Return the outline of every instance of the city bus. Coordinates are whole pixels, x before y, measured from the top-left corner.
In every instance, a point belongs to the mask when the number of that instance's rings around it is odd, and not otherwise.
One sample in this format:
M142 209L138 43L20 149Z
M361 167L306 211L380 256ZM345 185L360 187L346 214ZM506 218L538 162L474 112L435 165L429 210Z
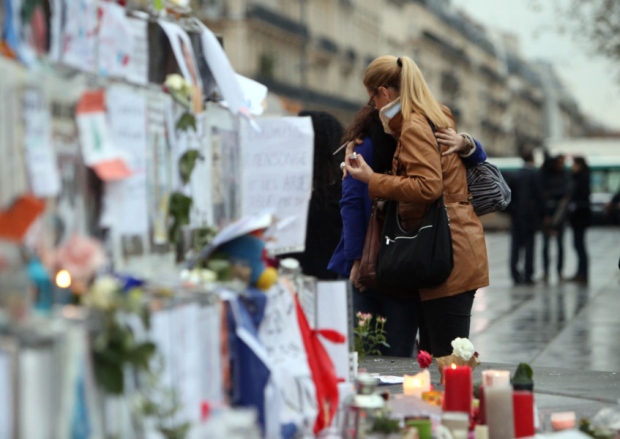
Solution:
M594 225L604 225L609 224L610 218L608 214L607 207L614 195L620 191L620 139L612 142L604 142L606 146L614 145L613 149L608 148L604 150L596 147L599 142L587 143L584 138L580 143L573 141L567 141L562 145L557 142L550 145L548 151L551 156L562 154L566 155L566 167L569 172L572 165L572 157L580 155L585 157L591 171L591 195L592 217ZM489 162L495 164L508 181L510 175L522 167L523 163L522 159L518 157L489 157ZM482 217L483 225L488 229L506 229L510 227L510 222L506 212L486 218ZM543 151L535 151L535 163L537 167L541 167L543 160Z

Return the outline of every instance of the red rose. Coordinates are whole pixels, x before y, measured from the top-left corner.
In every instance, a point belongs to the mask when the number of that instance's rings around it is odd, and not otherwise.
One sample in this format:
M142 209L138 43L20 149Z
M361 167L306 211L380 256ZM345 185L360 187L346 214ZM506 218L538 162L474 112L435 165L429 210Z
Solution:
M421 368L428 368L432 362L433 357L427 352L423 350L422 350L418 353L417 360Z

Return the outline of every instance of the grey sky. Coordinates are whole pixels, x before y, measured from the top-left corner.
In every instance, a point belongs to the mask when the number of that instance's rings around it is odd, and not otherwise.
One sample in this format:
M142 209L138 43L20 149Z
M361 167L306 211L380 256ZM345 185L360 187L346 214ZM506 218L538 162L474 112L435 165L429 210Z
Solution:
M530 0L453 0L453 5L465 11L471 16L486 25L517 34L520 38L522 55L527 59L545 59L552 62L563 81L579 104L583 112L595 120L611 128L620 129L620 84L613 81L614 70L611 63L590 53L585 44L577 42L569 35L560 35L556 28L560 19L556 17L550 1L544 1L545 6L539 11L534 11L529 8Z

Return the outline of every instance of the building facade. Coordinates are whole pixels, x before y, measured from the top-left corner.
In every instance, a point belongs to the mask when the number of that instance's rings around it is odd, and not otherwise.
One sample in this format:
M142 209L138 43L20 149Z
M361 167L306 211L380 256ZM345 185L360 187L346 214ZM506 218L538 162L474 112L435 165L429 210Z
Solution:
M377 56L388 54L411 56L419 65L436 98L451 108L459 130L468 132L480 140L490 155L503 156L514 155L527 146L539 146L550 132L550 107L554 105L555 120L561 120L561 129L565 136L580 132L575 121L582 117L578 108L564 91L560 99L550 100L544 77L539 69L519 56L517 39L492 33L474 20L452 7L449 0L195 0L194 7L198 15L214 31L222 35L226 52L236 70L267 85L272 92L282 97L286 108L294 113L302 108L325 110L335 115L344 123L349 123L356 111L369 100L361 82L365 68Z

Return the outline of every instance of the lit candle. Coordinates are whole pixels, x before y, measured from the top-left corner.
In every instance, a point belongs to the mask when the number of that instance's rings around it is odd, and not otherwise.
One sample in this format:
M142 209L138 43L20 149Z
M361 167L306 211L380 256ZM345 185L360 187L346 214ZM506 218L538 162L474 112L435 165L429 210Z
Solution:
M452 363L452 366L444 369L445 388L443 398L443 411L464 412L470 415L472 405L473 393L472 372L470 366L458 366Z
M422 393L430 391L431 381L430 373L428 369L424 369L423 371L417 374L412 376L408 375L404 375L403 388L403 393L407 396L414 396L418 398L422 398Z
M484 387L503 386L510 386L510 372L506 370L494 370L490 369L488 370L482 371L482 384Z
M518 438L533 436L535 434L534 411L534 397L532 392L526 391L513 391L514 424L515 428L515 437Z
M69 289L72 285L72 279L70 273L66 270L60 270L55 277L55 281L57 288L54 293L54 302L63 304L68 302L71 293Z
M413 427L417 429L419 439L432 439L432 421L428 417L421 419L413 419L405 418L405 427Z
M482 383L480 387L479 394L480 403L479 408L479 420L481 424L486 425L486 412L485 389L495 386L510 386L510 372L505 370L496 370L490 369L482 371Z
M564 430L571 429L575 428L576 417L574 412L561 412L559 413L553 413L551 416L551 424L554 431L559 431Z
M490 438L513 439L515 434L513 412L512 387L509 385L494 385L490 387L485 387L484 393L486 416L486 423L488 427Z

